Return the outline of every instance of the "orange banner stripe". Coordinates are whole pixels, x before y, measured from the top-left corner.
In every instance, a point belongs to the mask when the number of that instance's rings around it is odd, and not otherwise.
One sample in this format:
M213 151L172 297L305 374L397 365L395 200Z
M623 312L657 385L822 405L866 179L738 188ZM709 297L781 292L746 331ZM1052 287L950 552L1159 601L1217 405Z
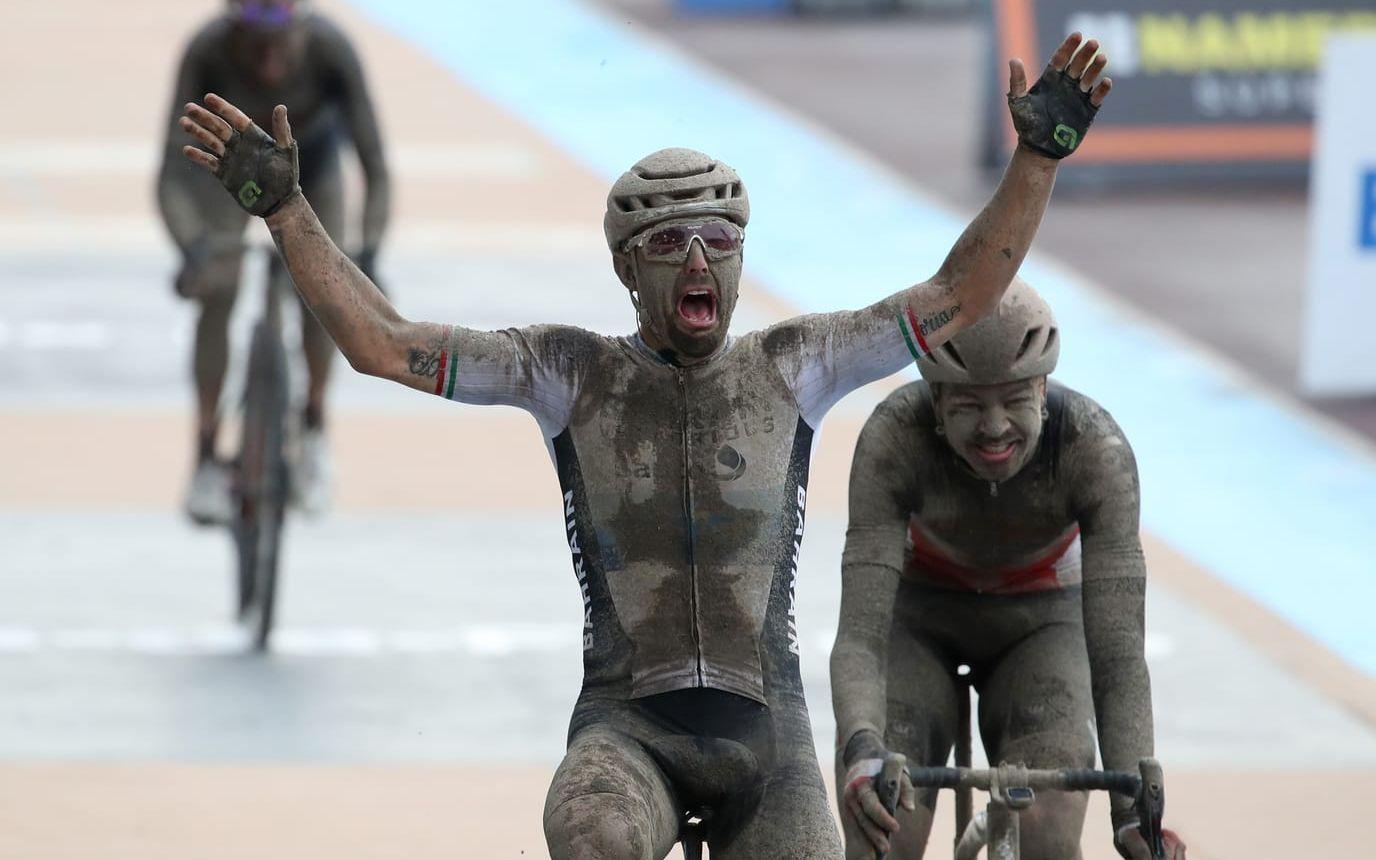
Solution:
M1156 126L1136 128L1092 128L1080 150L1072 157L1079 163L1143 162L1150 163L1178 163L1198 161L1269 161L1308 160L1313 148L1313 131L1310 126L1297 124L1253 125L1201 125ZM998 38L1004 60L1015 57L1022 59L1033 79L1040 74L1042 68L1035 28L1035 0L995 0L997 10ZM1004 138L1009 152L1016 144L1016 135L1009 117L1004 117Z
M1313 131L1310 126L1297 124L1273 125L1223 125L1203 124L1188 126L1160 126L1137 128L1091 128L1083 146L1072 157L1074 161L1084 163L1126 162L1265 161L1308 160L1313 147Z

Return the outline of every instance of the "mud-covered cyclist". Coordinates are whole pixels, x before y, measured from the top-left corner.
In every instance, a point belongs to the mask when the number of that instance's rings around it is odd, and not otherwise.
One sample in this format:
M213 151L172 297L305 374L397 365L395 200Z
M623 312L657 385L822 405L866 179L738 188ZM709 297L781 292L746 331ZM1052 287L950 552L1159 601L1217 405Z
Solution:
M924 380L904 386L881 403L863 429L853 460L840 622L831 668L838 731L837 770L849 858L865 858L880 850L899 860L921 857L933 819L936 791L927 791L891 816L879 806L868 777L893 752L923 767L944 765L958 731L958 666L967 665L980 696L979 729L989 760L1052 769L1094 767L1096 734L1105 768L1135 772L1139 760L1153 755L1152 705L1144 648L1145 564L1138 534L1139 482L1131 447L1114 420L1093 399L1047 379L1058 360L1061 334L1048 304L1020 279L1008 289L999 309L918 362ZM1086 794L1047 792L1021 815L1021 856L1034 860L1078 858ZM1128 860L1150 860L1130 802L1114 796L1114 842ZM1185 846L1174 833L1165 831L1169 859L1184 860Z
M178 293L200 303L193 360L197 403L196 467L186 498L187 514L200 523L226 522L230 515L229 472L214 458L219 400L227 365L229 316L237 296L243 232L248 216L211 177L187 164L180 152L186 138L176 125L185 103L211 91L224 95L258 123L268 126L274 105L290 104L304 169L299 180L327 234L343 239L345 206L340 151L347 142L355 149L367 183L362 215L361 246L354 259L371 274L388 216L390 188L377 121L358 58L347 36L327 18L310 10L303 0L230 0L222 13L201 28L185 48L178 67L157 193L161 214L183 258L174 283ZM327 505L330 484L324 429L326 387L335 349L313 315L302 313L302 340L309 375L302 434L293 483L294 495L306 510L317 513ZM274 263L273 278L287 277L280 263Z
M741 178L728 166L693 150L667 149L643 158L614 184L603 223L615 271L631 298L638 320L634 334L612 338L568 326L544 325L494 332L406 320L331 241L297 183L297 152L284 106L272 114L272 137L219 95L188 106L181 125L200 145L185 150L252 213L264 216L301 295L357 370L459 401L516 405L530 412L541 426L563 489L563 518L585 606L583 688L571 720L568 750L547 795L543 821L554 858L661 858L679 837L684 811L705 817L707 842L715 858L836 858L843 852L827 804L803 698L792 609L796 553L806 511L807 468L814 429L831 405L852 389L897 371L995 308L1025 255L1049 200L1070 122L1081 139L1093 112L1063 76L1049 78L1015 104L1030 144L1017 150L992 200L962 235L934 276L864 309L796 318L737 338L727 334L739 287L749 203Z

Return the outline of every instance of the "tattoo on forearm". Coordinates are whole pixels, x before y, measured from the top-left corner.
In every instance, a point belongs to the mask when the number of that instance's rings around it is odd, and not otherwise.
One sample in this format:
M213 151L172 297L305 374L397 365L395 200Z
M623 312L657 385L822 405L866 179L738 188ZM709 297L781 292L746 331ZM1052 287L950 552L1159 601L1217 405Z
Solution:
M438 372L443 351L439 350L413 347L408 350L408 369L414 375L426 378L433 378Z
M957 304L929 316L922 320L920 326L920 333L925 337L930 335L949 325L959 313L961 306Z

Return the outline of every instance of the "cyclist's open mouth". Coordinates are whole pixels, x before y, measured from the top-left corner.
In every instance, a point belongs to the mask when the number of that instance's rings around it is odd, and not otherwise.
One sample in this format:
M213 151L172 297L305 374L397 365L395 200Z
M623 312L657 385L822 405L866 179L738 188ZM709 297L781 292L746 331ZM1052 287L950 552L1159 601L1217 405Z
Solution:
M717 323L717 298L714 291L709 288L699 287L688 289L678 302L678 314L689 329L709 329Z
M982 461L988 464L1000 464L1008 461L1012 456L1018 444L1016 440L993 443L980 443L975 447Z

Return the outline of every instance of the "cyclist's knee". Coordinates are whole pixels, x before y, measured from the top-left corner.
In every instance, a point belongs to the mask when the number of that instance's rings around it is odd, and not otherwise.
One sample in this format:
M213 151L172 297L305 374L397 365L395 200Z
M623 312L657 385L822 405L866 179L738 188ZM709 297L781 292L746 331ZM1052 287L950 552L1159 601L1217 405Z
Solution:
M581 734L573 743L555 775L545 805L544 828L551 855L558 860L598 857L637 859L667 852L678 830L677 813L654 763L635 741L612 732L592 731Z
M220 284L199 297L200 310L199 325L204 326L222 327L227 328L229 321L237 296L237 284Z
M544 826L547 843L553 860L650 860L652 841L650 823L640 803L625 795L610 793L595 793L567 799L546 813Z

